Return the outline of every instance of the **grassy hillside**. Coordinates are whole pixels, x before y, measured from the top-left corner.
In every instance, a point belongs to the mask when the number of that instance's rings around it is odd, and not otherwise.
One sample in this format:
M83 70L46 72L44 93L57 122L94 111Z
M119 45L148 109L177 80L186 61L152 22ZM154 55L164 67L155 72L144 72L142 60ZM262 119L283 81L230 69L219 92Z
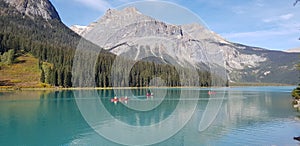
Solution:
M2 65L0 69L0 88L29 88L46 87L46 85L45 84L41 84L40 80L41 76L41 72L38 66L38 59L34 58L33 56L29 54L25 54L17 58L16 59L14 64L10 65Z

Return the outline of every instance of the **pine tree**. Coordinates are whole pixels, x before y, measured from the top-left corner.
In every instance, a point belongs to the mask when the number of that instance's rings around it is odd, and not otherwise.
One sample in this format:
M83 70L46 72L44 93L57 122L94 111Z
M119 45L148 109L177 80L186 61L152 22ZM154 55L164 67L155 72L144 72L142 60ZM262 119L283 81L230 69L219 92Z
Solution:
M43 69L41 69L41 76L40 81L43 83L45 83L45 74Z

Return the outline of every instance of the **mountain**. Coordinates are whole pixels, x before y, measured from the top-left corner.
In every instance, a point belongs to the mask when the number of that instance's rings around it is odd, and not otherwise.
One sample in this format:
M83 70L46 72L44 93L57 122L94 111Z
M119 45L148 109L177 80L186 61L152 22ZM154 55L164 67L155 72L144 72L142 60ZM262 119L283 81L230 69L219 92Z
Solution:
M84 33L87 29L87 26L74 25L69 28L75 32L80 35Z
M274 51L261 48L248 46L227 41L220 36L198 24L176 25L168 24L154 19L141 13L135 8L132 7L121 10L113 10L109 9L102 18L88 26L79 28L73 25L72 29L92 42L117 55L128 54L136 60L149 56L153 56L160 62L178 64L182 66L187 65L195 66L202 69L204 64L210 63L213 68L225 67L231 82L255 82L282 83L297 84L298 73L296 66L299 60L299 53L290 53L279 51ZM170 42L176 42L176 47L169 46ZM149 38L146 36L153 36L158 37L161 39Z
M25 15L31 18L41 17L47 20L50 19L55 19L60 20L60 18L56 10L49 0L1 0L16 8L22 15Z
M200 86L210 86L213 81L209 78L217 73L222 74L224 63L232 81L278 82L291 83L297 82L295 75L296 71L294 66L298 59L298 54L294 53L286 53L246 46L229 42L223 39L216 34L197 24L184 25L180 26L168 24L158 21L139 12L134 8L127 8L121 11L113 10L108 10L104 17L85 28L81 27L82 34L95 40L87 41L71 30L60 21L60 18L52 4L47 0L41 0L37 2L21 0L0 0L0 70L6 69L7 57L12 57L11 61L22 67L22 62L17 60L13 61L13 59L27 53L32 54L38 61L38 67L41 72L41 82L55 86L72 87L70 86L101 87L114 87L116 82L118 86L132 86L137 87L148 86L154 77L160 77L166 81L166 86L181 86L180 74L176 73L176 65L184 67L191 66L196 66L201 81ZM84 67L94 65L87 62L82 62L78 68L78 74L74 74L72 70L76 49L81 42L89 47L100 52L100 54L91 54L99 58L92 58L88 56L83 59L95 61L95 73L85 69ZM116 58L119 54L126 54L137 60L146 57L146 61L140 61L134 64L133 68L129 70L129 80L125 79L123 74L127 68L119 68L115 70L119 76L112 78L111 73L112 66ZM15 81L3 81L0 74L0 86L6 85L6 82L12 83ZM184 80L187 85L194 85L196 80ZM210 67L214 68L214 74L205 71ZM93 36L91 32L94 32L101 35ZM97 82L89 85L89 81ZM258 75L264 75L263 79ZM178 46L175 49L172 45ZM223 53L225 61L222 58Z
M42 8L46 13L42 14L28 12L18 9L18 4L24 4L27 11L34 3L31 1L25 1L29 4L24 3L24 0L8 1L0 0L0 86L10 86L14 88L19 88L15 78L11 75L7 75L8 69L17 66L19 71L13 75L21 78L25 73L21 71L26 69L26 60L17 60L23 56L29 55L35 58L38 63L34 63L37 67L32 66L32 68L38 68L40 75L40 85L44 84L48 85L64 87L102 87L123 86L140 87L149 86L151 80L155 77L160 77L166 82L165 86L181 86L179 76L180 75L176 74L174 66L162 63L155 64L151 62L143 61L136 62L133 67L129 71L128 75L130 78L125 80L124 76L125 68L118 68L115 72L121 76L111 77L111 71L116 55L104 50L91 42L84 39L70 29L61 22L58 15L53 15L49 12L57 12L53 7L41 7L33 6L32 11L39 12ZM211 86L210 74L207 72L196 71L203 77L207 77L199 82L201 86ZM80 52L80 56L75 56L79 46L84 44L84 52ZM190 80L185 80L187 86L196 84ZM48 0L41 0L37 3L50 4ZM80 57L85 60L74 65ZM98 54L89 52L96 49ZM22 87L30 87L22 83ZM47 17L44 14L49 14L48 16L55 16L53 17ZM85 54L92 55L87 57ZM6 74L4 77L1 73ZM93 63L88 62L93 60Z
M296 53L300 53L300 48L295 48L293 49L289 49L284 52Z
M8 52L16 52L9 57L16 58L22 57L22 55L31 54L38 60L38 64L35 64L40 70L45 83L57 86L64 86L66 87L71 86L70 80L71 76L71 64L76 47L81 38L81 37L72 31L60 21L60 18L52 4L47 0L0 0L0 70L4 70L11 67L5 63L3 58L5 58ZM0 86L7 85L7 83L13 83L14 81L6 80L0 76ZM13 65L20 67L27 64L19 60L15 60ZM17 84L11 84L11 86L17 86ZM21 71L19 76L22 76ZM26 70L26 67L22 68Z

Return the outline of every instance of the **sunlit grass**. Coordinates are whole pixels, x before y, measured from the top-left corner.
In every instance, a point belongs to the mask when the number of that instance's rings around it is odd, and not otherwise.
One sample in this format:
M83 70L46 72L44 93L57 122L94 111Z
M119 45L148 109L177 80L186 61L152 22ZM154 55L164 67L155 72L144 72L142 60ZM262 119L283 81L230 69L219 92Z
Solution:
M0 70L0 88L26 88L49 87L49 85L42 84L40 81L41 72L39 68L38 67L38 59L34 58L32 55L28 54L16 58L16 63L15 63L11 65L2 65L1 69Z

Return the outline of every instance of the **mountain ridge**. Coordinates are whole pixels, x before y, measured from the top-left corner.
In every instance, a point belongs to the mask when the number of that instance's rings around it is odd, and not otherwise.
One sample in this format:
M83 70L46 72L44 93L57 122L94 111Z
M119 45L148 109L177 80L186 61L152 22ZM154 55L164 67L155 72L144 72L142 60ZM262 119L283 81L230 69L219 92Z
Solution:
M199 86L211 86L211 79L207 77L211 75L207 72L196 72L208 78L204 80L199 81L199 83L185 81L186 84L181 84L181 80L176 72L174 67L166 64L155 64L150 62L144 61L137 62L131 70L128 70L130 78L126 79L122 76L125 70L123 67L116 70L120 76L117 76L116 80L111 76L113 63L117 56L105 50L81 37L71 30L64 24L56 19L45 19L39 16L32 18L23 14L14 7L1 0L0 2L0 53L1 57L0 68L5 70L6 60L2 60L2 56L5 58L9 57L12 63L14 58L26 53L32 54L38 61L37 65L41 72L41 76L40 80L42 83L49 84L53 87L110 87L117 86L144 87L149 86L151 80L155 77L160 77L166 82L165 86L178 86L199 84ZM80 43L87 45L83 53L94 56L82 56L84 60L74 65L78 56L75 54ZM7 85L15 81L3 80L0 74L0 86ZM86 49L97 50L99 54L90 54ZM95 64L87 62L87 58L95 62ZM16 76L22 76L21 72L16 74ZM18 64L19 62L13 62ZM95 70L93 73L93 67Z
M37 17L41 17L46 20L52 19L56 19L60 21L61 21L61 19L58 13L55 8L49 0L38 0L40 1L32 0L0 0L7 3L11 6L15 8L22 14L27 16L33 19Z
M147 81L151 80L152 71L146 69L158 69L160 74L167 82L169 86L180 86L180 81L178 75L169 72L175 72L174 67L167 64L171 62L177 62L182 66L191 64L200 67L206 67L203 63L203 58L201 52L210 51L214 52L222 50L215 49L213 50L201 50L191 47L193 50L183 50L189 46L197 46L197 42L202 39L209 45L221 47L227 58L224 62L220 61L219 63L227 63L230 68L227 70L231 76L231 81L242 81L246 82L251 81L264 82L259 76L271 76L278 79L277 81L269 79L264 81L272 82L282 82L294 84L295 78L291 78L297 72L296 70L288 71L295 65L292 59L298 58L297 54L290 53L284 54L276 52L271 52L263 49L258 54L257 48L231 43L214 35L210 38L202 34L201 26L178 26L164 23L143 15L136 10L128 8L123 14L115 10L110 10L111 13L105 18L102 17L99 22L90 24L97 28L101 32L101 27L96 23L103 23L100 25L112 27L112 29L124 26L128 26L115 34L120 38L112 37L103 48L108 51L102 51L103 49L89 42L85 42L94 48L102 50L98 59L95 78L91 78L88 80L96 80L96 87L112 87L113 83L110 77L111 73L110 70L115 58L116 54L127 46L123 44L131 45L134 49L127 52L137 59L149 54L155 57L149 58L144 62L139 62L130 74L132 78L129 86L141 87L142 86L147 86ZM45 72L45 81L54 86L73 87L71 80L72 76L72 64L74 57L74 53L79 42L85 40L68 28L59 19L48 19L38 15L31 16L21 12L14 7L4 1L0 1L0 38L1 42L0 53L2 54L10 49L20 52L24 51L32 53L41 62L47 62L53 64L53 68ZM152 44L152 40L146 37L145 41L141 40L129 39L122 36L126 35L140 38L146 34L158 35L162 38L180 43L181 49L167 48L158 44ZM201 82L201 86L210 86L209 74L201 72L201 76L206 78ZM249 64L253 66L253 59L255 69L247 67ZM248 75L257 70L258 75ZM271 65L272 70L266 70L268 65ZM157 65L146 61L157 62ZM86 77L85 72L82 72L83 77ZM107 33L105 37L113 34ZM134 27L138 31L132 31ZM262 63L257 60L263 59ZM136 20L147 20L141 22ZM278 67L278 71L273 69ZM287 77L287 81L282 79ZM210 59L217 60L215 57ZM238 69L239 65L242 69ZM279 73L283 73L282 77ZM142 31L142 28L147 31ZM124 40L124 42L117 42ZM236 76L237 79L232 78Z
M294 49L289 49L284 52L295 53L300 53L300 48L292 48Z
M184 59L179 63L188 62L191 64L196 65L202 61L199 59L202 51L209 53L215 53L219 51L223 52L224 62L214 62L221 66L225 62L227 73L228 71L230 81L235 82L271 82L297 84L296 78L293 78L297 72L296 68L299 53L286 53L282 51L275 51L257 47L253 47L227 41L219 35L209 30L198 24L176 25L168 24L154 19L141 13L135 8L130 7L122 10L113 10L109 9L97 22L93 22L84 29L79 34L83 36L89 35L89 31L98 32L101 34L105 34L106 36L100 36L99 40L108 37L111 35L117 35L111 38L114 39L112 43L105 44L106 46L101 46L102 44L97 44L117 55L121 54L127 47L119 44L113 45L115 42L129 43L125 36L137 37L151 35L155 34L166 38L167 39L179 40L184 44L182 41L191 42L195 42L199 41L206 42L206 45L210 45L205 49L200 51L194 48L174 50L175 54L171 53L171 55L176 60ZM116 30L117 34L108 34L102 33L109 28L116 29L121 28L120 30ZM155 46L149 44L151 52ZM146 42L141 42L140 46L145 46ZM130 53L140 52L139 49ZM212 57L211 60L217 60L217 58ZM177 37L171 32L174 31L174 34L178 33ZM122 27L127 27L123 31ZM144 31L140 33L139 29ZM161 32L152 32L156 30ZM131 43L136 41L133 40Z

